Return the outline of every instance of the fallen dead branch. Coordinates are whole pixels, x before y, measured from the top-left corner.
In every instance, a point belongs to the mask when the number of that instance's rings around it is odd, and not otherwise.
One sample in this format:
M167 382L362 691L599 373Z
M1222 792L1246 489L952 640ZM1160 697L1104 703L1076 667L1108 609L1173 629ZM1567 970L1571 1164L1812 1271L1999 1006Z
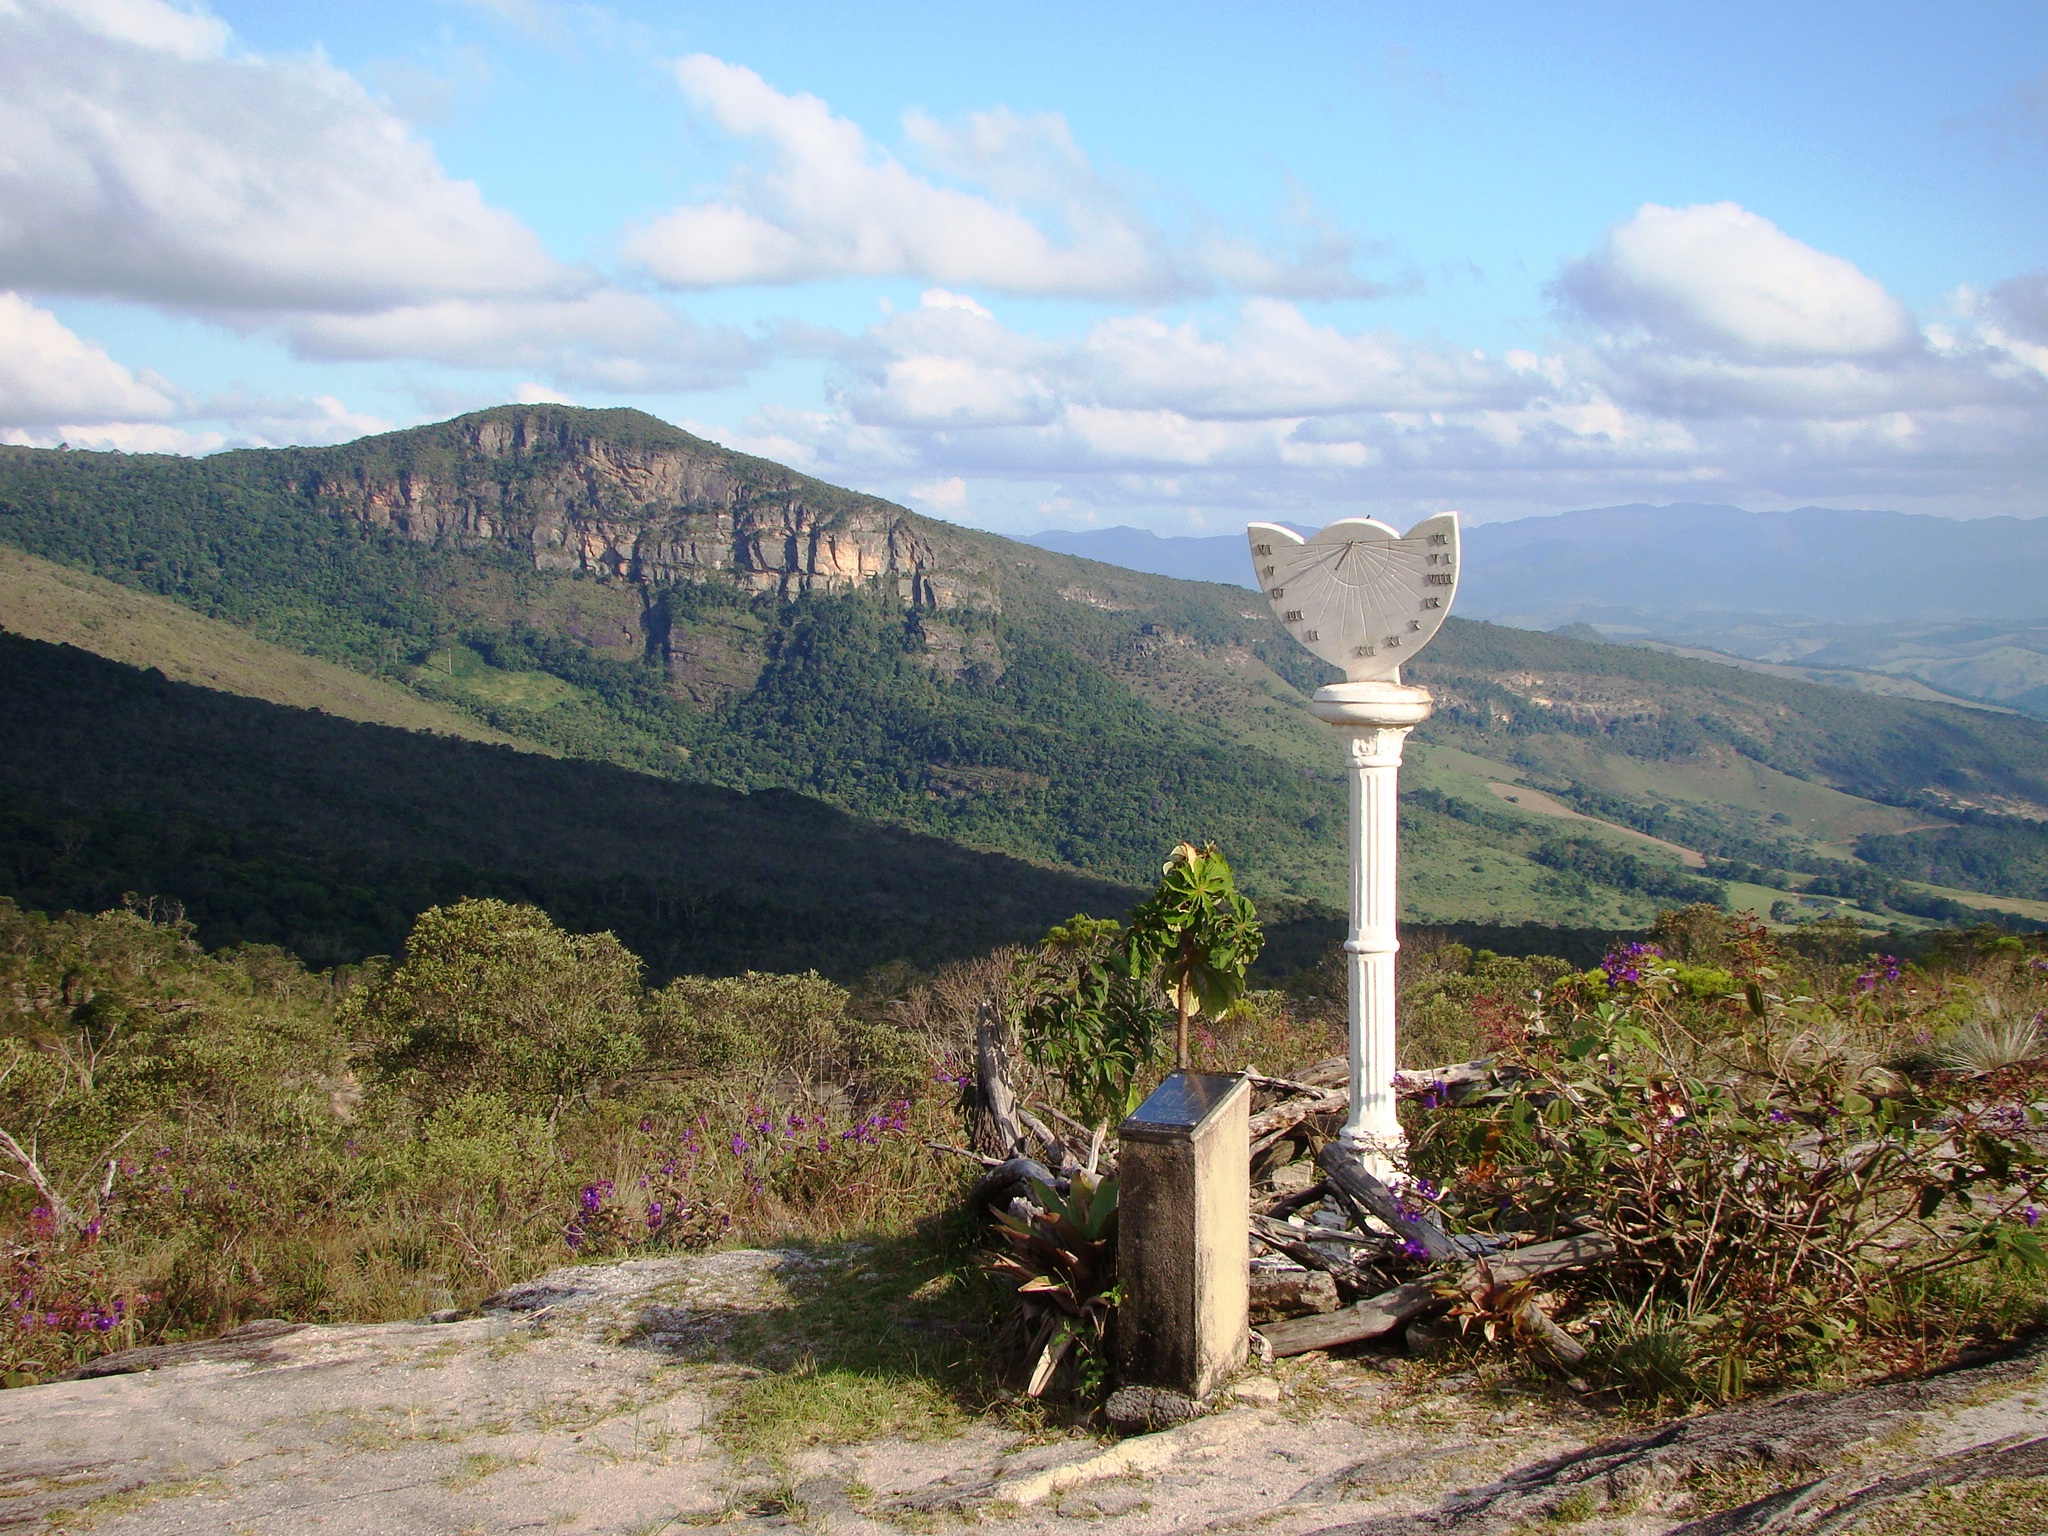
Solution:
M1500 1286L1612 1260L1618 1253L1617 1245L1605 1235L1587 1234L1536 1244L1473 1262L1452 1280L1436 1274L1415 1280L1332 1313L1271 1324L1260 1330L1278 1357L1374 1339L1445 1306L1461 1294L1483 1294Z
M1432 1263L1442 1263L1462 1256L1464 1251L1428 1213L1408 1207L1383 1183L1366 1169L1357 1152L1335 1141L1324 1147L1317 1160L1340 1198L1362 1222L1368 1217L1377 1219L1404 1240L1417 1246Z

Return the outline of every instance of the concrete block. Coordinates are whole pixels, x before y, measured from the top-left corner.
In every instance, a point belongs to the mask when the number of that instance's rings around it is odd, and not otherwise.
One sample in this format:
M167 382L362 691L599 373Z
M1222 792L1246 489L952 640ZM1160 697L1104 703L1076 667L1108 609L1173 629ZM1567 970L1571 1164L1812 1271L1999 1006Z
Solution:
M1119 1280L1124 1294L1116 1318L1120 1380L1124 1386L1161 1388L1205 1400L1243 1363L1248 1345L1249 1083L1243 1077L1173 1073L1119 1129Z

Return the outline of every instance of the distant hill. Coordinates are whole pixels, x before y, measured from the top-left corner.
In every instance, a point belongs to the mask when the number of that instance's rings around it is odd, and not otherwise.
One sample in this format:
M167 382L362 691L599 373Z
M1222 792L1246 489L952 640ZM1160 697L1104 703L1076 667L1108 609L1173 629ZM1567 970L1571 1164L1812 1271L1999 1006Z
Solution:
M1582 621L1640 623L1701 614L1790 617L1835 624L2048 621L2048 517L1962 520L1915 514L1818 508L1756 513L1730 506L1638 504L1479 524L1465 529L1467 560L1457 600L1462 615L1546 630ZM1252 586L1243 534L1166 538L1140 528L1042 532L1025 543L1158 574Z
M1576 621L1638 622L1684 615L1771 615L1840 624L1872 624L2048 620L2048 518L1951 519L1927 515L1811 507L1779 512L1748 512L1734 506L1622 506L1486 524L1472 530L1458 606L1469 615L1545 629Z
M1183 836L1220 842L1262 903L1343 902L1344 785L1333 741L1305 710L1305 694L1331 674L1287 639L1261 601L1241 588L1148 575L945 524L711 444L638 412L511 406L333 448L240 452L200 460L0 448L0 544L177 604L200 620L353 670L517 740L670 784L802 792L861 817L1133 888L1151 882L1165 848ZM1636 924L1673 901L1713 898L1804 917L1852 907L1878 922L1939 920L1992 904L2032 917L2031 856L1946 861L1925 849L1885 865L1883 839L1985 824L2001 847L2048 814L2048 727L2032 720L1840 692L1675 656L1455 620L1411 672L1438 692L1439 714L1416 734L1408 779L1403 908L1412 919ZM623 779L592 778L565 789L553 817L614 822ZM811 882L797 842L777 879Z
M1620 642L1651 639L1805 669L1809 681L1893 695L1982 699L2048 717L2048 517L1959 520L1917 514L1813 508L1757 514L1726 505L1621 506L1484 524L1468 529L1459 613L1525 628L1568 629L1583 625ZM1141 570L1211 581L1250 585L1242 535L1173 538L1122 527L1036 534L1027 542Z
M1162 536L1150 530L1121 525L1103 529L1047 531L1025 537L1020 541L1040 548L1125 567L1129 569L1183 579L1257 588L1243 533L1210 536Z

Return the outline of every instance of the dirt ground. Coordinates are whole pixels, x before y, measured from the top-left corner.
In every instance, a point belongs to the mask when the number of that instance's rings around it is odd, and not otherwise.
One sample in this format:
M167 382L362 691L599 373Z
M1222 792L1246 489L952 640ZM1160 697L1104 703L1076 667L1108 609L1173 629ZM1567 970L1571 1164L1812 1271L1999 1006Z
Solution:
M0 1392L0 1528L353 1536L512 1532L643 1533L800 1527L847 1536L995 1524L1018 1534L1102 1527L1137 1536L1192 1530L1367 1533L1428 1530L1638 1532L1856 1529L1822 1517L1856 1490L1916 1467L1978 1467L1960 1480L2025 1512L2036 1440L2048 1448L2048 1355L2022 1354L1976 1374L1887 1394L1820 1394L1667 1427L1624 1426L1570 1398L1376 1358L1290 1361L1243 1377L1222 1410L1165 1432L1118 1441L1071 1432L1030 1434L977 1421L954 1437L806 1450L788 1465L736 1464L709 1431L723 1403L758 1371L706 1347L743 1320L771 1323L804 1256L747 1250L566 1269L505 1294L487 1315L454 1321L253 1331L151 1370ZM2048 1530L2048 1504L2033 1525L2001 1518L2001 1536ZM1738 1507L1776 1496L1777 1512Z

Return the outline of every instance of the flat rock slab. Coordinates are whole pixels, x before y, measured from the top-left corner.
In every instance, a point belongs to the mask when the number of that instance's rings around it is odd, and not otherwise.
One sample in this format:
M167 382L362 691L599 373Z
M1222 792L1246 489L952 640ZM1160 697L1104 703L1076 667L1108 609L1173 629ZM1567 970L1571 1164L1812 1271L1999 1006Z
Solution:
M818 1261L795 1253L742 1250L703 1256L571 1267L497 1295L479 1316L443 1323L267 1328L209 1350L138 1351L124 1372L0 1393L0 1528L240 1536L435 1536L530 1531L676 1536L799 1526L831 1536L896 1536L999 1519L1016 1536L1093 1527L1141 1536L1203 1531L1299 1536L1315 1531L1505 1530L1540 1509L1538 1500L1490 1502L1459 1491L1511 1486L1592 1456L1614 1427L1561 1392L1504 1388L1385 1358L1295 1360L1249 1382L1227 1411L1128 1441L975 1422L954 1438L811 1448L785 1466L736 1465L708 1431L730 1394L761 1371L725 1342L793 1307L790 1281ZM2043 1433L2045 1385L2032 1357L1915 1399L1869 1429L1902 1454L1942 1454ZM1680 1494L1596 1512L1584 1530L1654 1536L1699 1515ZM1816 1401L1811 1419L1829 1420L1832 1402ZM1886 1472L1882 1455L1855 1476Z
M713 1360L682 1360L653 1342L650 1320L703 1337L738 1315L787 1305L783 1274L795 1255L740 1250L701 1257L574 1267L493 1300L502 1304L469 1321L295 1328L270 1332L241 1350L133 1352L135 1371L0 1393L0 1526L36 1525L61 1510L106 1531L409 1533L512 1530L622 1531L723 1509L733 1471L703 1431L721 1396L754 1371Z

